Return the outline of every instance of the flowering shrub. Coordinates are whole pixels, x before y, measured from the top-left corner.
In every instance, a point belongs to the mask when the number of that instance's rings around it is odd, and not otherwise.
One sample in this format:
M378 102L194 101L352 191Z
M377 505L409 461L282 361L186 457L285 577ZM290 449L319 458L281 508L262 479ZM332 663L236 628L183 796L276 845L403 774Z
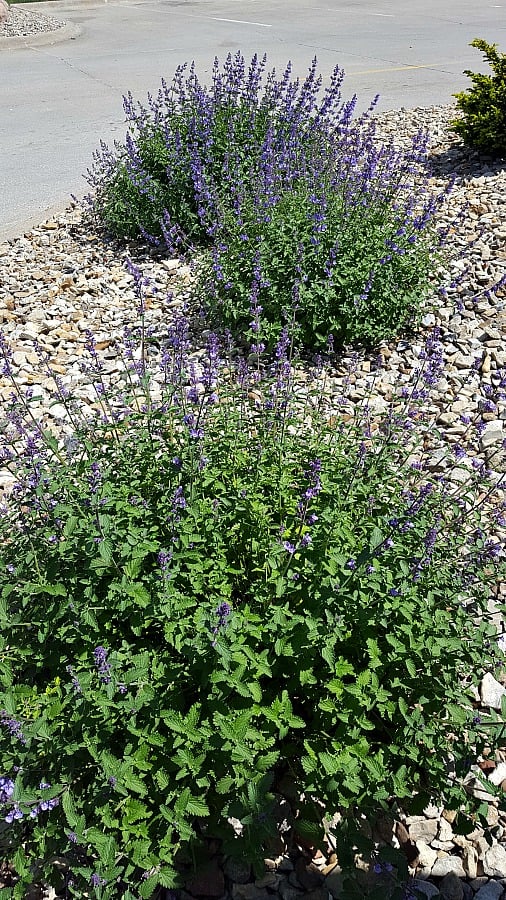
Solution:
M247 71L242 55L229 56L221 72L216 59L210 88L200 85L192 65L185 79L185 65L178 68L170 88L164 81L156 98L149 96L146 108L128 96L123 101L129 126L125 144L112 151L102 144L88 181L96 188L92 203L100 220L119 237L143 237L179 252L190 244L206 250L200 269L201 296L217 323L239 336L248 333L252 289L262 307L266 337L271 347L279 337L283 321L296 319L298 335L308 347L324 344L329 333L338 341L375 342L411 325L429 297L428 277L435 269L440 236L433 227L434 215L444 197L431 195L422 176L427 136L416 134L409 150L399 151L379 143L370 114L374 106L354 120L356 97L345 103L340 97L344 73L337 67L323 93L315 59L303 84L291 79L290 64L279 81L273 71L264 77L266 60L253 59Z
M298 831L319 840L322 802L329 815L340 808L345 820L338 838L340 863L352 862L345 827L359 811L374 814L395 797L414 810L436 797L455 810L468 803L461 781L474 755L501 730L497 715L475 717L470 689L502 656L486 607L504 565L504 555L491 535L504 523L501 493L481 463L468 466L464 480L432 476L428 462L433 426L425 410L431 386L441 376L442 356L437 334L429 339L412 383L381 417L367 404L348 422L345 396L331 412L321 403L323 371L313 371L315 392L301 398L287 332L283 332L272 364L265 369L253 353L250 367L231 349L223 362L216 338L210 335L205 354L191 355L186 321L177 317L161 342L159 363L147 361L152 335L144 325L142 307L140 331L126 333L123 349L125 388L109 385L91 335L88 344L89 375L97 396L97 417L83 421L78 406L56 378L55 396L68 416L56 438L31 416L30 400L16 385L9 348L2 338L3 373L14 385L1 440L1 460L15 479L0 516L0 808L6 827L0 834L1 859L10 861L18 876L13 896L22 897L27 884L46 878L56 885L65 880L68 896L131 899L177 884L177 856L186 845L211 836L222 841L223 852L258 858L273 827L273 794L287 775L302 803ZM133 268L141 303L145 282ZM243 824L240 839L229 822L232 816ZM456 467L471 462L458 447ZM493 376L497 392L502 393L506 378Z

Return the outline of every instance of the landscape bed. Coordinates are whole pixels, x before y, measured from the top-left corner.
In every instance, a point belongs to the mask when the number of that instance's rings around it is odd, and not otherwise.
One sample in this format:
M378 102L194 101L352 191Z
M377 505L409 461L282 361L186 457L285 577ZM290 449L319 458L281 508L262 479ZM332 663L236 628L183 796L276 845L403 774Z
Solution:
M251 860L262 868L262 849L277 841L275 803L287 796L300 815L293 844L316 850L323 809L344 815L335 833L339 866L352 866L354 845L370 860L370 882L351 882L343 896L405 897L421 888L408 880L407 860L384 839L366 847L361 817L405 816L391 804L420 813L432 800L452 811L473 795L460 785L487 745L500 744L502 717L470 689L488 673L500 674L504 519L504 286L504 225L498 212L505 167L484 163L449 136L449 108L385 115L379 132L413 135L416 124L427 124L434 135L432 189L445 191L449 169L458 182L438 211L439 223L464 253L452 256L448 291L437 295L435 280L419 328L366 350L327 346L315 364L293 355L291 330L266 333L275 356L261 352L262 304L251 303L250 355L217 338L200 321L193 268L134 245L124 251L74 212L0 248L3 282L4 360L4 462L18 467L18 486L4 515L2 695L5 772L2 795L15 836L3 851L24 883L58 877L50 865L31 872L34 860L64 856L60 877L69 896L137 897L177 885L175 869L186 864L185 847L194 845ZM46 421L54 438L43 440L35 421ZM470 859L455 842L447 858ZM466 829L466 817L460 812L451 835ZM491 818L488 804L470 824ZM466 215L457 216L464 197L472 201Z

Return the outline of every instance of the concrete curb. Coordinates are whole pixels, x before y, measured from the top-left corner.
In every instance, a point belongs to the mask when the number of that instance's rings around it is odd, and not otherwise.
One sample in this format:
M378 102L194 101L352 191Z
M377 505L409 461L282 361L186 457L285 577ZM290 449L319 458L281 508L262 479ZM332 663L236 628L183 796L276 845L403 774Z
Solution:
M0 244L15 240L25 235L45 221L56 218L72 211L73 207L71 196L66 201L54 206L42 208L38 211L15 224L0 226Z
M0 37L0 51L7 49L29 48L33 47L56 44L66 40L74 40L82 33L82 29L77 25L71 22L67 22L66 24L59 28L52 31L37 33L32 35L7 37ZM37 4L31 4L38 7L45 6L49 4Z

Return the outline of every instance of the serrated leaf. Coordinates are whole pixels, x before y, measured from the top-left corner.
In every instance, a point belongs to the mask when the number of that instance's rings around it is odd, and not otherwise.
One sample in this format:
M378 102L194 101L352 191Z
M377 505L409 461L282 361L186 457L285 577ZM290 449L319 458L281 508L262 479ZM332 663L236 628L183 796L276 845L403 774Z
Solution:
M289 726L296 729L299 728L305 728L306 724L304 720L297 716L289 716L288 722Z
M167 866L160 869L158 873L158 881L161 886L170 889L176 887L179 883L177 871Z
M24 588L26 593L31 595L46 594L52 596L66 596L67 592L65 587L62 583L53 584L27 583Z
M124 786L130 791L137 793L141 796L145 796L147 794L147 790L145 785L143 781L135 774L130 771L128 771L123 774L122 779Z
M408 706L405 700L402 696L399 696L398 701L398 706L401 713L406 720L409 721L409 713Z
M187 802L186 809L187 814L192 816L199 817L206 817L210 815L209 809L207 805L204 801L199 798L194 797L190 797Z
M339 763L337 762L335 757L325 751L320 754L320 761L324 768L327 775L332 776L336 774L340 769Z
M86 839L89 844L97 850L101 860L105 860L109 851L111 836L104 834L104 832L94 827L89 827L86 832Z
M147 900L151 897L158 885L158 874L154 874L140 883L139 888L138 886L139 895L143 900Z
M262 699L262 694L260 686L257 682L249 682L246 686L248 690L249 694L255 702L260 703Z
M224 776L218 781L216 785L216 789L217 793L222 794L227 794L230 790L234 783L234 779L230 776Z
M369 543L369 549L371 553L383 542L383 535L380 529L376 525L372 531L370 536Z
M128 824L132 824L140 820L148 818L150 816L150 812L144 803L134 798L129 798L124 807L125 816Z
M416 677L417 673L416 665L412 659L406 659L405 662L407 670L411 677Z
M165 791L169 784L169 779L165 771L161 770L157 770L155 773L155 779L157 783L160 790Z
M109 566L112 560L113 548L111 542L107 539L103 539L98 543L98 547L99 555L101 559L106 566Z
M136 604L142 608L146 608L150 602L151 596L148 590L141 584L134 583L126 586L125 593L133 599Z
M78 814L70 791L65 791L62 796L62 806L70 829L74 830L78 822Z

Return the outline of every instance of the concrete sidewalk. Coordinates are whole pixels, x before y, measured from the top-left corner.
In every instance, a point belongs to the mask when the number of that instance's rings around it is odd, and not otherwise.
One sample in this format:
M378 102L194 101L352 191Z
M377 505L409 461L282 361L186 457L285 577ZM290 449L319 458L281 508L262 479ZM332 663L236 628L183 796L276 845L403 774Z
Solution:
M476 36L506 46L506 6L473 0L356 0L346 3L335 0L116 0L59 0L33 4L28 8L66 21L72 27L60 33L13 43L0 40L0 240L17 233L67 203L71 193L82 195L88 190L82 175L90 164L92 151L100 142L124 138L122 95L129 90L141 100L148 91L156 92L161 76L170 80L178 63L195 60L199 75L205 80L216 54L220 59L240 48L248 61L254 53L268 53L269 64L282 70L290 58L296 74L303 76L315 54L322 74L327 77L337 63L346 70L344 96L357 93L363 109L377 92L382 96L378 110L449 103L454 92L470 85L462 69L485 70L481 55L467 45Z

